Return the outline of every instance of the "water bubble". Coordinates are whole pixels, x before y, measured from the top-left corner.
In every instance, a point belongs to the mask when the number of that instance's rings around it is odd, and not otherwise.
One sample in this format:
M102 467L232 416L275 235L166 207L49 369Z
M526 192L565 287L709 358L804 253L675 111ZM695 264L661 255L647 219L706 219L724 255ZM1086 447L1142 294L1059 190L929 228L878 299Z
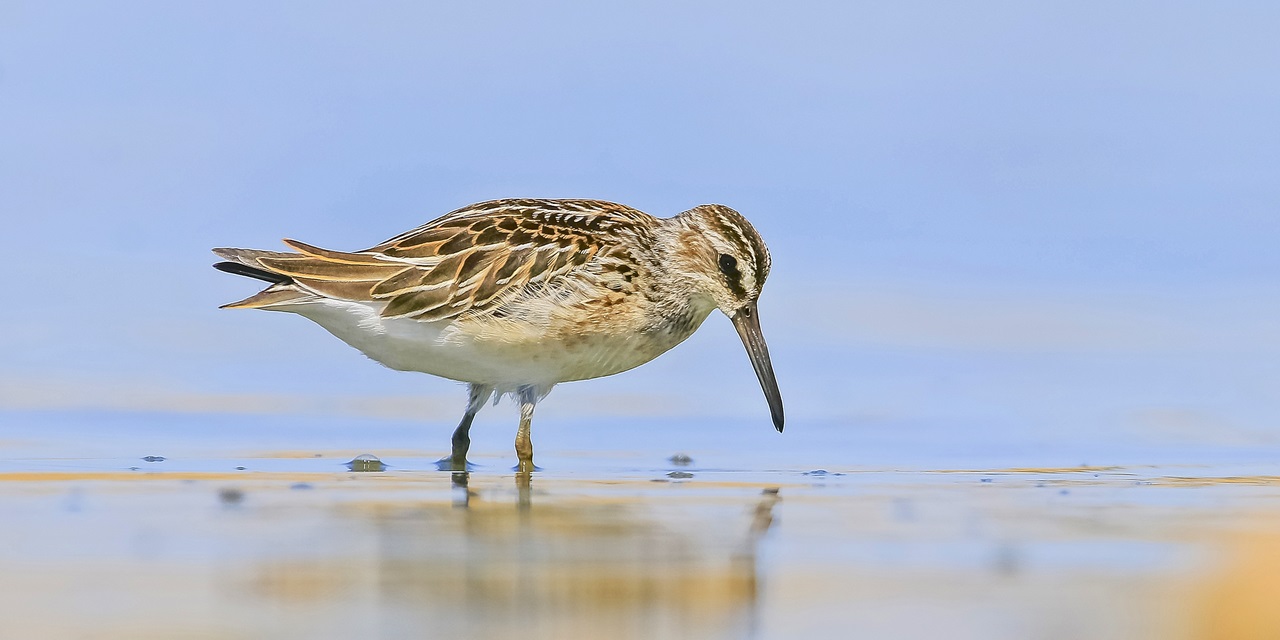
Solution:
M370 454L362 454L357 456L347 463L347 467L354 472L380 472L386 470L386 465L378 458Z

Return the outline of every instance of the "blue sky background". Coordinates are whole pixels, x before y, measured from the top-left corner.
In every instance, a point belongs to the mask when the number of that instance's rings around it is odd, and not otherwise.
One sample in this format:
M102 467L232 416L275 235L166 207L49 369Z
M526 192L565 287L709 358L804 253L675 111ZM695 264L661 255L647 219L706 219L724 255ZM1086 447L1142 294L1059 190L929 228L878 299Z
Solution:
M439 423L422 437L442 443L463 399L454 383L382 370L299 317L215 309L252 292L253 284L211 270L210 246L276 247L283 236L344 250L365 247L471 201L512 196L604 198L666 216L708 201L732 205L757 224L776 257L761 309L793 427L778 441L738 339L725 319L713 317L690 342L646 367L615 378L559 387L538 415L584 420L629 414L671 427L687 417L747 421L754 438L780 448L821 430L855 456L870 432L955 432L975 442L1158 442L1252 445L1280 439L1280 125L1280 5L1269 2L492 3L4 2L0 4L0 250L7 273L0 324L0 408L30 424L30 413L326 415ZM515 417L505 409L484 414L505 444Z

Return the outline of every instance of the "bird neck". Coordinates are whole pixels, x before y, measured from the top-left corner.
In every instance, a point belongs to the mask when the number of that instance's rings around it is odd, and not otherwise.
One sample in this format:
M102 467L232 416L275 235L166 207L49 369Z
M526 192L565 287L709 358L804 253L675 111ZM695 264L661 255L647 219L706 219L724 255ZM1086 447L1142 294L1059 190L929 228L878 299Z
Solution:
M701 255L706 249L706 242L699 230L683 215L662 220L662 224L654 230L651 255L655 265L650 271L652 277L650 318L655 329L674 333L691 334L717 306L710 295L704 293L699 271L706 268L700 262Z

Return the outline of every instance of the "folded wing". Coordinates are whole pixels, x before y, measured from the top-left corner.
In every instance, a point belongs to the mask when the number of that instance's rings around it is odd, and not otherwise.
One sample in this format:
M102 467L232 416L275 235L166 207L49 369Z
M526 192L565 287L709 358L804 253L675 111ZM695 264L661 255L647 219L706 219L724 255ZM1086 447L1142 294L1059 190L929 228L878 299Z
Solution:
M323 249L293 240L284 240L297 254L270 253L252 257L253 261L268 271L290 278L295 286L324 297L367 302L385 301L382 317L435 321L453 318L467 312L483 313L494 309L515 296L532 293L551 280L587 263L600 248L581 234L569 233L536 219L518 215L484 215L442 219L366 251L348 253Z

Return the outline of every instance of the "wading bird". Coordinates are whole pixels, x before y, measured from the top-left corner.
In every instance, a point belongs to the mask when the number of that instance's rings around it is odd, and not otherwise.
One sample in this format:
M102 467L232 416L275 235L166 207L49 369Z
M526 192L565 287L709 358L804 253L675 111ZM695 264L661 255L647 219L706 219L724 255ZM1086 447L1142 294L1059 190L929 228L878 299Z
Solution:
M217 269L271 283L264 291L223 308L252 308L296 313L310 319L373 360L393 369L423 372L470 384L464 417L452 436L452 454L440 462L443 468L465 469L471 421L486 401L510 394L520 404L520 421L515 443L520 471L534 470L530 426L535 406L558 383L613 375L644 364L688 338L716 308L729 317L740 335L765 394L776 430L784 430L783 405L757 315L757 302L771 263L765 243L744 217L729 207L710 203L662 220L626 206L603 201L568 199L504 199L471 204L364 251L339 252L285 239L294 253L220 247L212 251L227 261L214 264Z

